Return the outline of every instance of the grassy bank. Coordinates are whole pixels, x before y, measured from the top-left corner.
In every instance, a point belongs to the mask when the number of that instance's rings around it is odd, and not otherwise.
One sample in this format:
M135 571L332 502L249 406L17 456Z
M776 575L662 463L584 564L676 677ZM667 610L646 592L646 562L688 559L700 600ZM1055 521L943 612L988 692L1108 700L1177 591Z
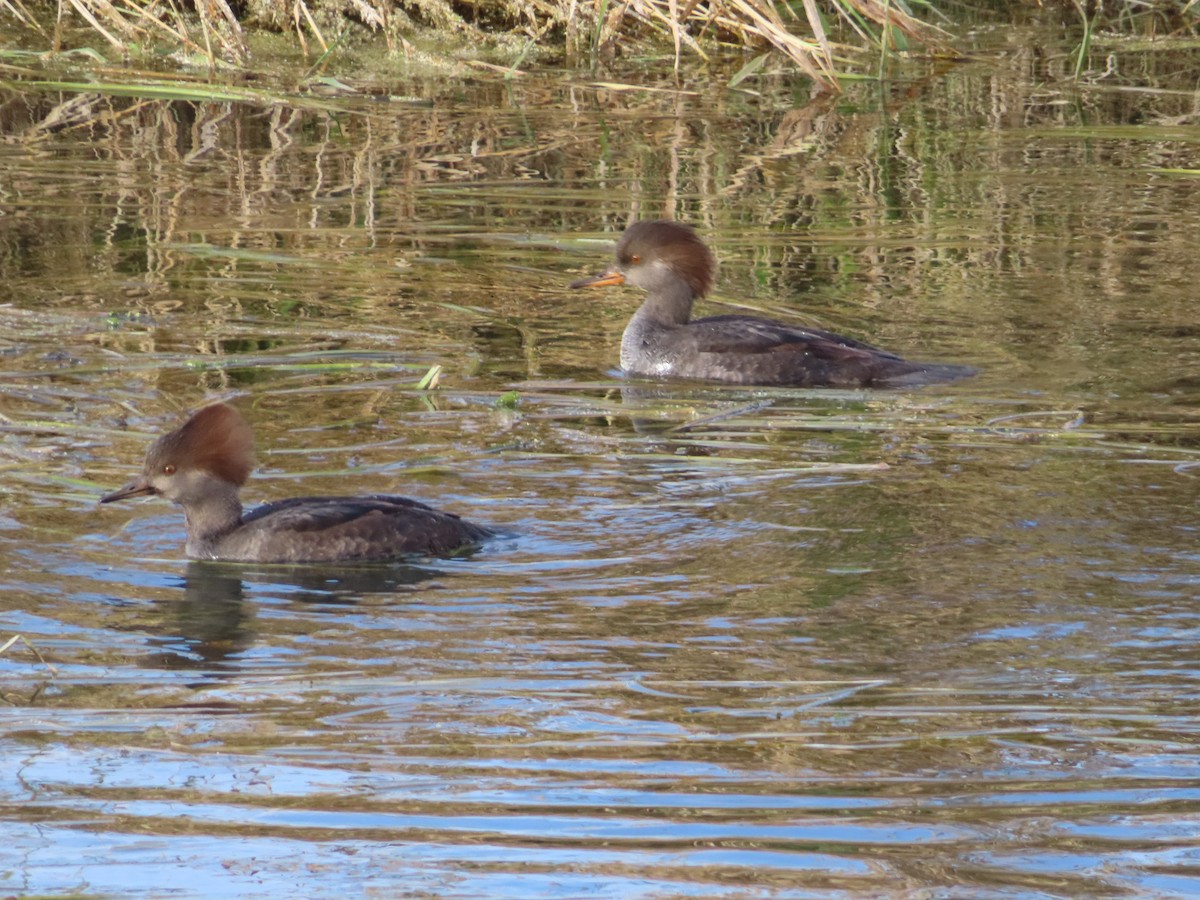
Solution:
M413 60L444 58L519 72L522 66L543 63L598 67L616 58L673 55L676 68L685 56L702 58L739 47L749 54L743 78L776 56L827 88L836 88L840 58L852 52L888 53L914 45L937 46L942 32L910 13L906 4L895 0L834 0L820 9L813 0L793 4L776 0L640 0L630 3L611 3L606 0L471 0L451 4L448 0L283 0L202 0L193 4L169 0L61 0L57 3L0 0L0 15L18 23L25 47L49 52L82 51L110 61L168 57L181 64L239 71L254 66L256 35L265 32L288 36L293 50L318 69L341 54L375 44Z
M499 70L515 78L526 68L549 65L602 70L613 62L648 61L673 63L741 52L746 63L724 76L733 85L766 69L793 69L808 76L818 88L833 90L850 74L883 75L894 56L906 52L938 53L949 50L949 35L935 23L964 27L977 22L1000 25L1036 17L1053 19L1077 35L1076 78L1094 46L1133 35L1161 42L1194 39L1200 29L1200 0L1118 0L1106 3L1093 0L1005 0L942 8L896 0L639 0L623 3L607 0L210 0L0 0L0 65L22 55L68 55L155 68L179 66L238 74L261 72L289 59L310 76L344 72L347 60L378 60L383 55L404 65L449 74L468 68Z

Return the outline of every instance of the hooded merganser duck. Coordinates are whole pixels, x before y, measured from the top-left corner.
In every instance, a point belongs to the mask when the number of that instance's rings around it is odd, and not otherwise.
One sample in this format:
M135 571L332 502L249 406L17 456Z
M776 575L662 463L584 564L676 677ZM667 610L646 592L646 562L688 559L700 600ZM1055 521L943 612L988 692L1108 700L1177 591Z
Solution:
M160 495L183 507L186 520L186 555L195 559L287 563L378 561L418 555L445 555L477 544L493 534L487 529L414 500L396 496L380 495L296 498L269 503L244 514L238 493L254 466L252 430L238 411L224 402L198 409L181 427L159 438L149 449L141 476L122 488L101 498L101 504L136 496Z
M691 227L670 220L640 221L628 227L617 245L615 264L602 274L572 282L572 288L630 284L650 294L628 324L621 340L620 365L628 375L706 380L749 385L868 387L910 386L957 379L974 374L975 370L965 366L908 361L890 352L835 333L746 315L723 315L690 320L693 302L712 288L717 261Z

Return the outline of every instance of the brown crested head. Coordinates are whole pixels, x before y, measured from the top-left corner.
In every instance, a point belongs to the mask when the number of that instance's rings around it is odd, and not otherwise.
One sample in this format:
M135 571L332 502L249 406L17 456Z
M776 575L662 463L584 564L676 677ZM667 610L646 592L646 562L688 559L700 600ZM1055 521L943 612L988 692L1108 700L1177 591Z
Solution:
M148 452L145 467L146 476L152 478L159 474L171 475L177 471L198 470L207 472L239 486L243 485L255 465L252 430L237 410L226 403L216 403L198 410L179 428L158 439Z
M691 227L671 220L638 221L627 228L618 244L616 252L618 266L628 271L660 260L688 284L695 296L704 296L713 287L717 265L714 256Z

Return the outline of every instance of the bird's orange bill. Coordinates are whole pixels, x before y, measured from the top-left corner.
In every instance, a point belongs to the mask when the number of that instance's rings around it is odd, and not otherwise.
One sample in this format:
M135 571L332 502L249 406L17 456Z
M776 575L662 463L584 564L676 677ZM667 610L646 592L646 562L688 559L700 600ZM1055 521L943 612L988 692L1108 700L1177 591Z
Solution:
M614 286L623 284L625 281L624 275L616 271L611 271L575 281L568 286L573 289L588 287Z
M157 493L156 489L143 479L139 478L114 492L104 496L98 501L101 503L108 503L132 497L139 496L148 495Z

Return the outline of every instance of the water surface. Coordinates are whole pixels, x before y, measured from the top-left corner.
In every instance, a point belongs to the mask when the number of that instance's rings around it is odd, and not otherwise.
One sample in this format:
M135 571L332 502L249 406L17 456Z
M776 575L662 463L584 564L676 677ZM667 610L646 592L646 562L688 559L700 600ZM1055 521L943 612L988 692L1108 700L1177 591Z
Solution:
M1118 57L1121 76L1069 82L1069 46L1041 32L983 34L973 59L821 100L783 74L729 92L719 79L628 72L659 92L619 92L580 75L377 86L424 103L288 93L288 103L165 101L6 83L0 94L0 635L26 637L0 656L0 884L6 892L125 896L437 895L470 897L1187 896L1200 892L1198 678L1196 234L1200 233L1200 141L1188 50ZM407 493L506 532L470 558L344 569L194 564L182 559L182 516L162 501L97 509L96 498L127 480L153 437L211 397L234 397L257 429L261 462L246 499L347 491ZM620 332L639 299L634 291L568 292L566 283L605 264L613 237L632 219L667 215L697 224L723 263L710 311L746 308L829 326L912 356L978 364L972 381L905 392L765 390L626 382L615 369ZM437 390L416 388L431 365L444 367Z

